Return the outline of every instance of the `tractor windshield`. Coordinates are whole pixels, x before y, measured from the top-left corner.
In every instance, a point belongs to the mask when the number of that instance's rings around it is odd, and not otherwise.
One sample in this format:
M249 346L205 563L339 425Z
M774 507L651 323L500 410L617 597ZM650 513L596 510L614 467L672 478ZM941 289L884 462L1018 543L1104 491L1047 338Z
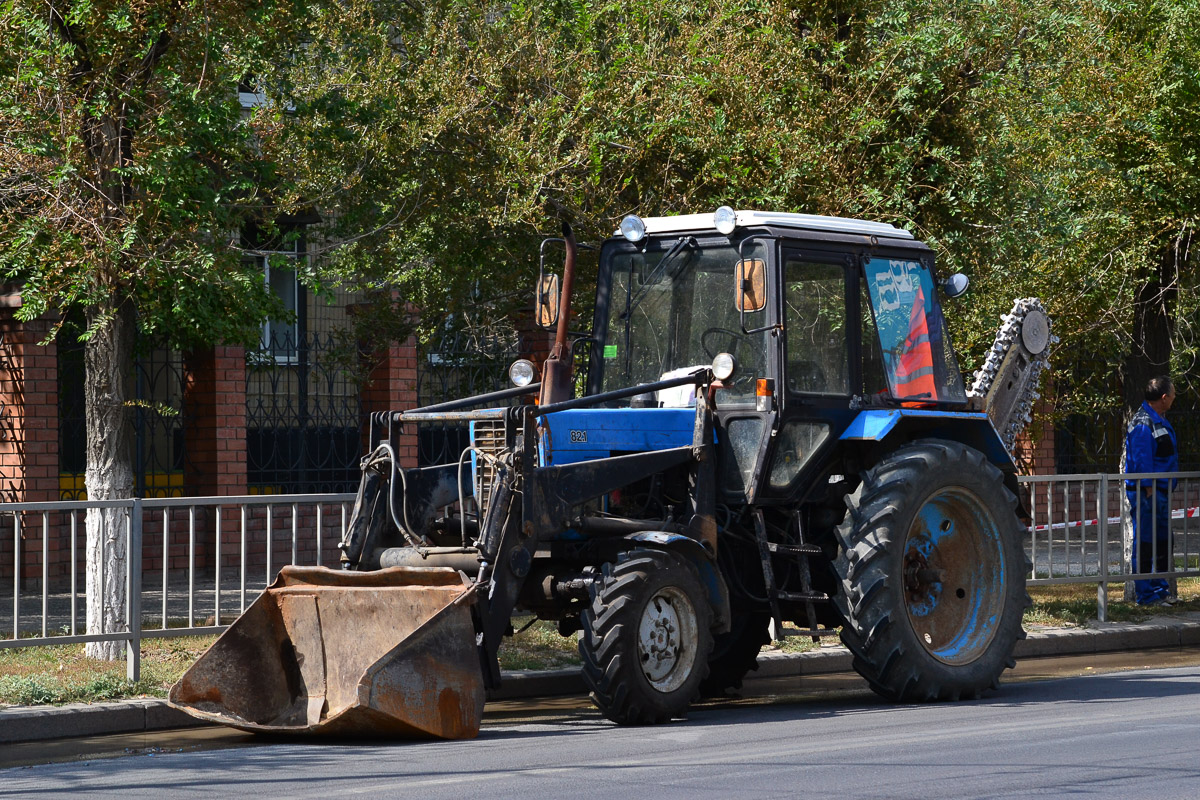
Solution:
M890 392L893 397L915 404L942 402L965 402L965 392L952 347L946 335L941 308L936 302L932 274L921 262L898 259L872 258L866 264L866 278Z
M609 279L607 325L602 344L603 376L600 390L609 391L680 375L709 365L719 351L733 354L739 365L730 387L718 393L718 401L727 403L754 399L754 378L766 376L766 333L744 334L735 298L735 268L739 257L766 259L762 244L747 245L740 257L736 247L724 241L715 245L684 236L650 243L644 252L635 247L618 244L605 251ZM669 407L687 406L694 402L691 386L659 392L655 398L637 398L634 402ZM748 331L763 326L764 311L746 313L745 322Z

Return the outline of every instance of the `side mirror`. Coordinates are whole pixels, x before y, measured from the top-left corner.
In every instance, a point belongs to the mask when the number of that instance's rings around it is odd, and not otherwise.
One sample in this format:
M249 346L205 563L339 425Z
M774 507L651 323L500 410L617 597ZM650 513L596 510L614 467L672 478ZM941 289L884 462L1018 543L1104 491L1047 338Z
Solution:
M766 268L765 261L758 259L743 259L738 261L735 267L735 306L740 313L751 313L764 310L766 302Z
M535 301L535 308L536 320L539 327L549 329L557 325L559 315L560 289L559 277L555 275L542 275L539 284Z
M956 273L949 276L942 281L942 290L946 297L951 298L956 298L962 295L966 292L969 285L969 279L964 273Z

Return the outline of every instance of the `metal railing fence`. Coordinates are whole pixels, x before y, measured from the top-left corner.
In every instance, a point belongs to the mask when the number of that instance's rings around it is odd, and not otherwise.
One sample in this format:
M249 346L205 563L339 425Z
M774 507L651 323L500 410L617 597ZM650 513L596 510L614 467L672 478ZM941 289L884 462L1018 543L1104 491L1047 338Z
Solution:
M141 641L147 638L219 633L263 591L283 564L332 564L348 519L353 494L317 494L36 503L0 503L0 559L11 559L12 581L0 581L0 630L10 631L10 638L0 639L0 649L108 641L126 642L127 678L139 680ZM1140 497L1130 509L1124 481L1165 477L1153 474L1091 474L1020 477L1031 520L1022 545L1031 565L1029 585L1096 583L1099 620L1107 619L1107 585L1142 578L1200 577L1200 472L1170 474L1176 485L1170 494L1171 519L1165 536L1155 536L1152 548L1168 547L1170 570L1134 575L1130 568L1130 518L1139 511ZM89 509L128 509L124 535L127 560L123 630L101 634L82 633L87 597L83 585L84 517Z
M354 494L319 494L173 498L0 504L0 548L11 560L11 581L0 581L0 629L10 632L10 638L0 639L0 649L108 641L125 641L128 679L139 680L141 641L146 638L219 633L263 591L281 565L337 563L336 546L345 530ZM81 633L87 609L83 551L86 545L85 518L89 509L127 509L123 540L126 556L123 630L100 634ZM104 583L103 562L98 580ZM40 602L40 610L26 610Z
M1030 586L1081 583L1097 584L1097 617L1101 622L1107 619L1108 584L1160 577L1173 583L1179 578L1200 577L1200 472L1175 473L1083 474L1019 477L1019 482L1026 495L1023 499L1031 517L1024 544L1031 566L1028 581ZM1130 556L1133 543L1133 517L1150 511L1150 564L1156 564L1164 547L1168 570L1132 573ZM1140 491L1127 492L1127 482L1173 485L1166 497L1169 508L1167 530L1159 530L1158 514L1144 506L1157 502Z

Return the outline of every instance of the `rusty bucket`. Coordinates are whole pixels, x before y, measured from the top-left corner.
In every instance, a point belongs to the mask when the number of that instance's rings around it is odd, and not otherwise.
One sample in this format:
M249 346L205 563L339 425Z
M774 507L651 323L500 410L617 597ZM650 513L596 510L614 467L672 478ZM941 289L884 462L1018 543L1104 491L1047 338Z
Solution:
M284 567L277 579L180 679L170 690L169 703L195 717L252 732L451 739L475 737L479 729L484 702L484 689L470 608L475 596L458 572L448 568L392 568L371 572L346 572L317 567Z

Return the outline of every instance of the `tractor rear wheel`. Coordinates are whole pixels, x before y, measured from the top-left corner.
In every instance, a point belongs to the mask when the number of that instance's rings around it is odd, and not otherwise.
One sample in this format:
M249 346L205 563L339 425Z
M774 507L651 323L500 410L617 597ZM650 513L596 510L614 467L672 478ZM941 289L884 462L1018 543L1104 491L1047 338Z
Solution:
M583 629L579 644L583 665L582 673L594 702L607 718L624 725L658 724L683 714L698 695L712 647L711 613L705 592L693 567L680 557L665 551L637 550L621 554L615 564L605 564L591 591L591 601L580 616Z
M741 688L745 674L758 668L757 657L763 646L770 642L769 625L770 615L763 612L734 611L732 615L730 631L715 637L713 649L708 661L709 673L701 685L701 695L707 697L722 697L729 691Z
M978 451L956 442L929 439L900 448L867 472L855 493L847 498L848 514L837 530L841 550L834 566L842 585L836 601L844 619L841 639L853 655L854 667L879 695L906 702L972 698L985 689L997 687L1000 674L1015 663L1012 654L1016 641L1025 635L1021 625L1023 610L1031 603L1024 587L1027 570L1014 494L1006 488L1001 472Z

